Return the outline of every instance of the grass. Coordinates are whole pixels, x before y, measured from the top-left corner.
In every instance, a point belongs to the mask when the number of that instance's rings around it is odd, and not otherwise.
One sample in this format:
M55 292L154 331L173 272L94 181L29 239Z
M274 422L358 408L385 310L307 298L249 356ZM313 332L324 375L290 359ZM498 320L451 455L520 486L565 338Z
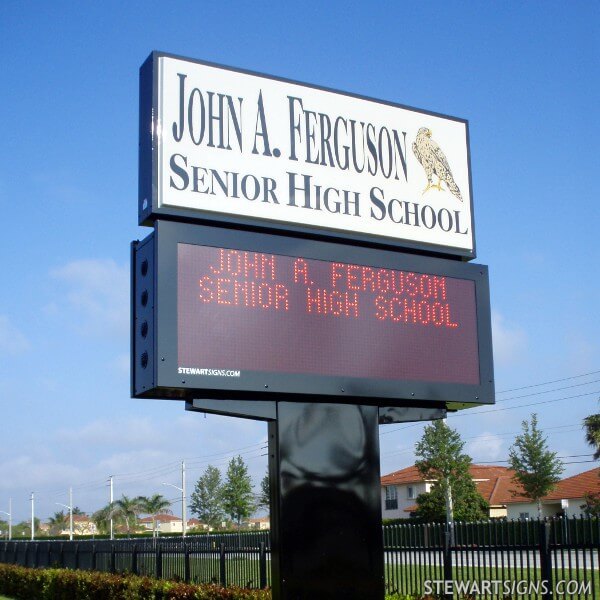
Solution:
M421 594L425 592L425 580L443 580L442 567L418 567L414 565L389 565L385 567L386 590L388 594L395 592L401 594ZM474 568L453 568L453 580L458 582L507 581L512 582L527 581L533 584L540 581L542 572L538 569L524 570L517 568ZM554 583L563 580L576 580L590 585L589 594L566 596L573 598L592 598L592 589L595 593L595 597L600 597L600 571L588 569L570 574L559 569L553 569L552 577ZM521 593L516 596L521 600L540 600L543 595L534 593L528 594ZM482 597L488 598L492 596L482 594ZM493 597L502 598L502 594Z

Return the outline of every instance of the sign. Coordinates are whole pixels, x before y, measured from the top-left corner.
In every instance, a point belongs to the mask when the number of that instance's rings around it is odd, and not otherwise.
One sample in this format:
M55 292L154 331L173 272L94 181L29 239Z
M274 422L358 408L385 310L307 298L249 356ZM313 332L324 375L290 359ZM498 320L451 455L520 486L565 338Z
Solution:
M487 269L482 266L371 249L264 234L158 221L153 234L134 247L134 369L133 395L140 397L206 398L211 397L255 398L278 394L307 396L360 398L390 406L390 399L417 405L425 401L458 407L461 403L478 404L494 402Z
M154 52L140 70L140 165L139 222L148 225L161 216L174 216L191 220L227 222L354 239L459 256L467 260L475 257L467 121L346 93Z

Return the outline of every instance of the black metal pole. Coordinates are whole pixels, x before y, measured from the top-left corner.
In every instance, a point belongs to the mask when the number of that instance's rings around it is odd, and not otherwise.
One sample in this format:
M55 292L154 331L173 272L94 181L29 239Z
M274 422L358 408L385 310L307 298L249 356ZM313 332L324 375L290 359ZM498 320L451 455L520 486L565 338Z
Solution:
M269 461L271 489L272 578L273 600L329 600L337 597L346 600L383 600L385 593L383 543L381 514L378 427L378 407L322 403L277 402L277 419L269 424Z

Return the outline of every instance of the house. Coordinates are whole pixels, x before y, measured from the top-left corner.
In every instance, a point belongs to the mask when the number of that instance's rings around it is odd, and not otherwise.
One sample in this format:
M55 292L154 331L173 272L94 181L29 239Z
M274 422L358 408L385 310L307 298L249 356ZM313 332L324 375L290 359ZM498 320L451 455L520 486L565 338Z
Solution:
M570 517L575 516L581 516L585 514L582 507L585 503L585 495L589 493L594 494L600 493L600 467L598 467L561 480L552 491L542 499L542 517L551 517L565 514ZM507 503L508 519L517 519L538 518L538 512L537 503L524 496L522 490L519 494L510 498Z
M270 516L265 517L254 517L249 519L244 522L244 526L248 527L249 529L262 530L270 530Z
M195 530L196 531L209 531L212 529L206 524L202 522L196 518L192 518L187 521L186 525L187 531Z
M153 523L156 522L156 531L163 533L182 533L183 528L182 525L182 519L173 515L165 514L158 514L154 516L150 516L139 519L138 524L148 531L153 531Z
M426 481L414 465L386 475L381 478L381 488L382 518L389 519L408 518L414 514L417 508L416 499L420 494L430 492L435 480ZM513 491L516 487L513 481L514 471L506 467L494 465L471 465L470 472L478 490L490 506L489 517L507 517L507 502L513 497Z
M96 523L88 515L82 514L73 514L73 535L95 535L99 533ZM70 523L68 515L62 529L58 534L62 536L68 536L70 533Z

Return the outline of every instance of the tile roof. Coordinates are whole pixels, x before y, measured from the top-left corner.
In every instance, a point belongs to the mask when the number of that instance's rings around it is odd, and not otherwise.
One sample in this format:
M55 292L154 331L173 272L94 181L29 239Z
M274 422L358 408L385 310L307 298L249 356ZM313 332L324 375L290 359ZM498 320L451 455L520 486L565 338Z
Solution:
M475 464L470 466L470 473L474 480L478 490L491 506L503 505L513 498L515 492L519 498L522 490L518 484L513 481L514 471L507 467L496 465L481 465ZM414 465L386 475L381 478L381 486L422 482L423 478Z
M172 515L164 514L157 514L155 517L156 523L165 522L181 521L181 518ZM139 519L139 523L152 523L153 519L153 516L150 516Z
M552 491L541 500L546 501L558 501L562 499L570 499L583 498L588 493L600 493L600 467L595 468L561 480ZM511 502L530 502L530 499L524 496L517 496L508 501Z

